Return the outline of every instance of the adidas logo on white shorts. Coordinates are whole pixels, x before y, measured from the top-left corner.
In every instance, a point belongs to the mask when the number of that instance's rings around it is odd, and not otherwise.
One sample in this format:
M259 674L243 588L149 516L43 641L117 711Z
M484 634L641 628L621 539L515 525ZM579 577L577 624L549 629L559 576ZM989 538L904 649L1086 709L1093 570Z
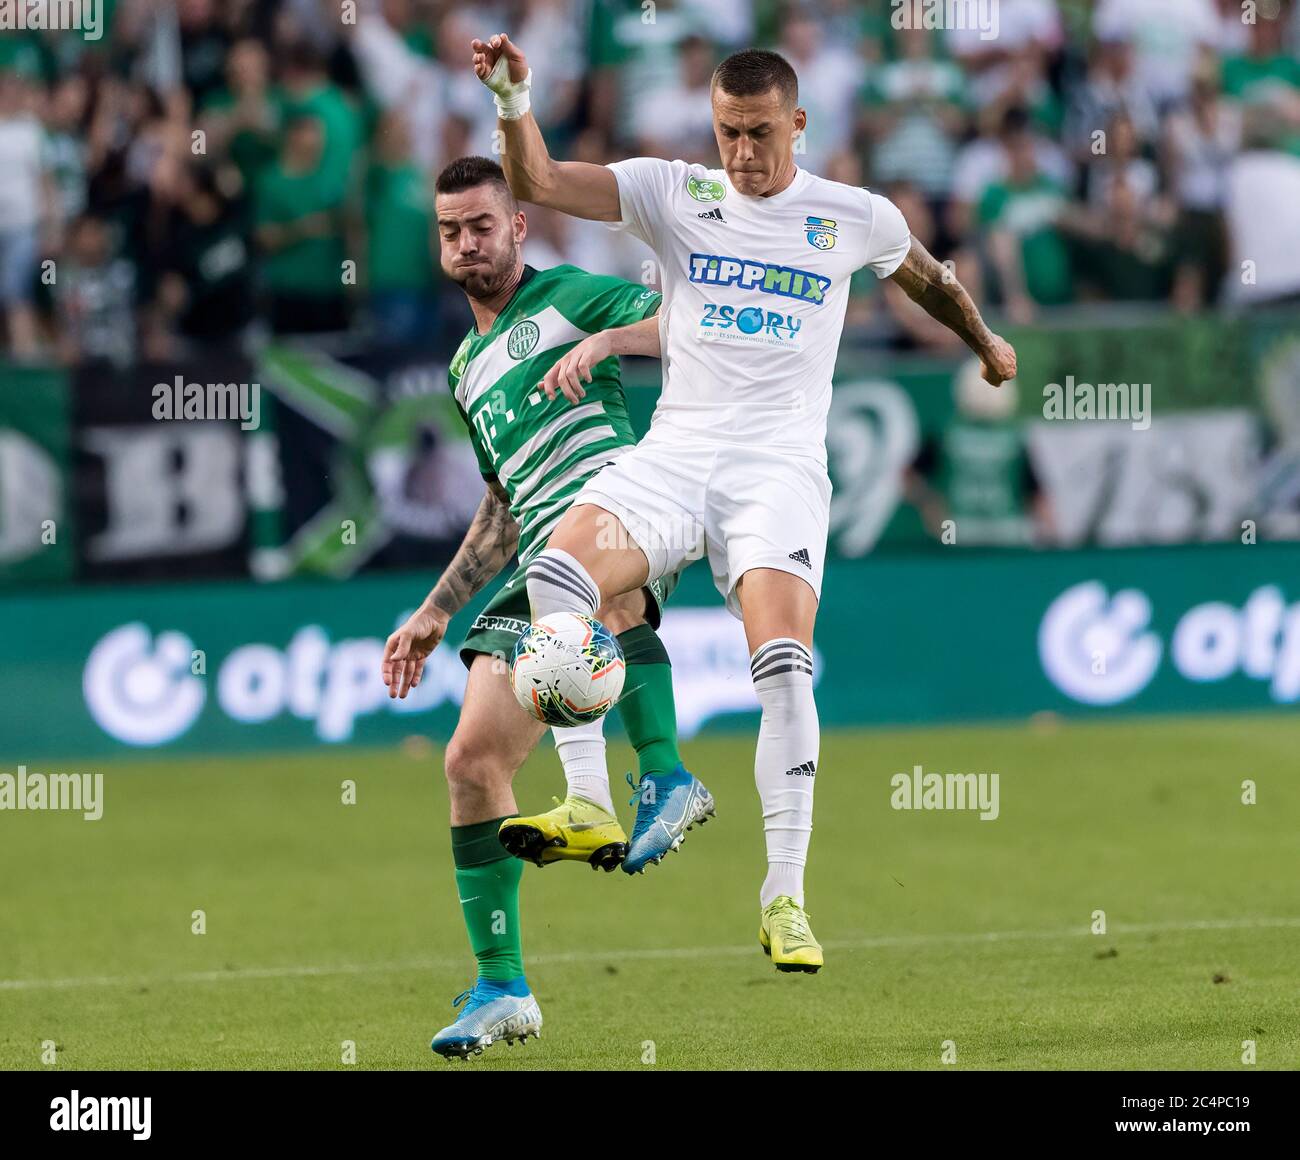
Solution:
M789 554L788 558L802 564L811 570L811 563L809 554L807 548L801 548Z

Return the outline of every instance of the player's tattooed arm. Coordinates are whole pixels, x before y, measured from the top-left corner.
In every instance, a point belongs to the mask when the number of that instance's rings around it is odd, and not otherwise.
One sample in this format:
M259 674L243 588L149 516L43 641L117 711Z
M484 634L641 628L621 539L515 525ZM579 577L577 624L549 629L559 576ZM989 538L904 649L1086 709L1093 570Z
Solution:
M933 317L955 332L981 360L983 377L995 386L1016 375L1016 357L1014 349L987 326L973 300L950 268L938 262L914 236L908 255L891 277L907 294Z
M480 589L500 571L515 552L518 540L518 527L509 510L509 497L498 481L488 481L486 494L455 556L423 603L387 640L381 667L382 676L391 698L405 698L410 689L418 685L425 664L445 635L450 620Z
M515 553L519 536L519 528L509 509L509 496L497 480L487 482L487 491L458 550L426 600L427 605L450 619L502 569Z

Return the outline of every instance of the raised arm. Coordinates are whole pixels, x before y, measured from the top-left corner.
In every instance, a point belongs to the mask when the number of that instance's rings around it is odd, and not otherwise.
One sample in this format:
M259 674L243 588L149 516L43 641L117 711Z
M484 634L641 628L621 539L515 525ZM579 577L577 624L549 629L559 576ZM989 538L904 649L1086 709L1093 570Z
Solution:
M578 162L558 162L550 156L537 122L529 109L530 70L522 51L503 32L485 41L476 39L471 43L474 72L493 93L498 111L498 128L502 135L501 162L510 188L518 199L590 220L617 221L621 218L619 191L615 174L604 166Z
M1016 355L1011 345L989 329L971 297L949 268L938 262L913 235L908 255L891 277L913 301L959 336L981 360L983 377L994 386L1016 376Z
M510 513L508 495L497 481L489 481L484 498L457 552L419 608L387 639L382 664L382 676L391 698L405 698L409 690L417 685L427 659L443 638L451 618L505 566L517 548L519 527Z

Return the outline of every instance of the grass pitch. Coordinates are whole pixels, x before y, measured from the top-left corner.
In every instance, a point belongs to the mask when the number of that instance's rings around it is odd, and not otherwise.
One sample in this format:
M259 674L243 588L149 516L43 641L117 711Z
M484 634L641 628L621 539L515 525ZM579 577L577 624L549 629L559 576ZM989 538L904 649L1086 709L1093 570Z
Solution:
M535 1068L1044 1068L1242 1068L1243 1041L1255 1041L1259 1069L1300 1067L1299 720L1273 716L1046 726L838 733L824 737L807 903L829 963L819 976L777 975L756 944L763 846L749 735L693 741L686 756L718 798L718 821L690 834L682 853L637 879L566 864L525 872L524 911L528 976L546 1017L543 1038L525 1048L496 1046L470 1064L444 1062L426 1046L473 975L452 880L439 751L325 751L267 759L160 760L59 769L104 772L104 818L94 823L66 814L0 812L0 1068L40 1068L43 1041L56 1043L58 1068L343 1068L343 1042L355 1043L355 1067L460 1071ZM921 764L926 771L1000 774L1000 816L891 809L891 777ZM538 810L563 783L548 744L516 781L521 808ZM614 777L630 766L630 749L610 745ZM1255 781L1258 804L1242 804L1243 780ZM356 781L356 805L342 804L344 779ZM1095 911L1105 911L1106 934L1091 934ZM207 933L191 932L201 910Z

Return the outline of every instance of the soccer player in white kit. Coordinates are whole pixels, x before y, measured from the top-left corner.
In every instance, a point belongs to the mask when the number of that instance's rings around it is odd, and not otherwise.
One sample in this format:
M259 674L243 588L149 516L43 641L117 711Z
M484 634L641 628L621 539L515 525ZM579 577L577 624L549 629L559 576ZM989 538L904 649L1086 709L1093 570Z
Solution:
M780 970L817 971L824 959L804 911L803 877L812 826L813 785L818 772L819 726L812 688L812 641L825 557L831 487L826 467L825 435L832 377L853 272L863 267L896 280L915 301L961 336L983 363L984 378L995 386L1015 375L1015 351L985 325L966 290L912 236L900 210L880 195L812 175L794 162L795 141L807 124L792 66L776 53L750 49L719 64L712 81L714 127L723 168L641 157L605 166L552 160L528 105L532 74L520 48L501 34L472 44L474 71L495 94L503 140L501 161L516 197L587 219L618 223L649 245L657 257L664 298L659 317L664 386L649 432L639 445L592 477L528 571L533 620L561 609L593 614L601 602L676 571L704 552L728 608L743 620L751 656L751 675L762 712L754 769L764 817L769 868L760 893L760 943ZM694 778L643 794L626 870L678 843L708 793Z

